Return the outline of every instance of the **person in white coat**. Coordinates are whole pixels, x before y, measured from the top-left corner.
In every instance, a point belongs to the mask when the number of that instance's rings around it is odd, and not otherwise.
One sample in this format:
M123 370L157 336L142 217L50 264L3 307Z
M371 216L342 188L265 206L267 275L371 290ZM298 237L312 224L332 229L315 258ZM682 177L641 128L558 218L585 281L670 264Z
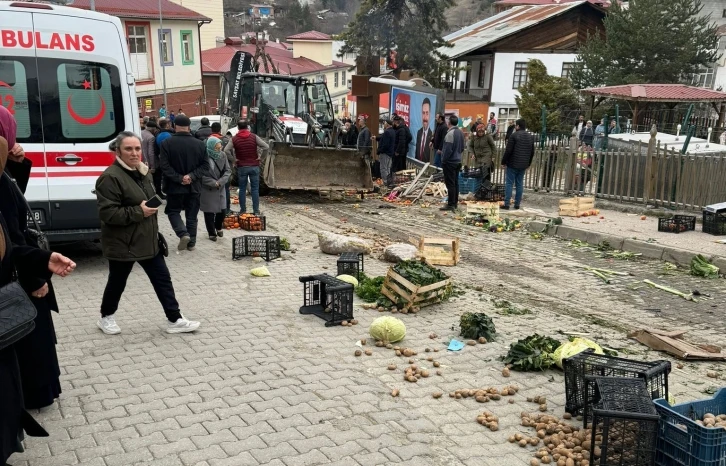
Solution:
M226 199L225 186L231 174L231 170L227 158L222 151L222 143L220 139L211 135L206 141L206 149L209 160L209 175L202 178L202 185L200 205L200 209L204 214L205 225L207 229L210 241L217 241L217 238L223 236L223 222L226 212Z

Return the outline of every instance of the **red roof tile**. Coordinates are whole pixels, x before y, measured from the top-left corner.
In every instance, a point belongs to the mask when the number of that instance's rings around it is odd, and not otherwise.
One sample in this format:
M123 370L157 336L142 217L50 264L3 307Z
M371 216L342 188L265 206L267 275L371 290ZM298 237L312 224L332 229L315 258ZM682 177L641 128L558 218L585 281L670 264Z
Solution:
M279 44L271 42L266 45L266 51L281 74L303 75L327 71L351 66L339 61L333 61L331 65L326 66L304 57L294 58L292 51L286 49L283 44ZM202 51L203 72L216 74L228 72L235 53L239 50L245 51L254 55L256 50L253 44L236 44L232 45L227 45Z
M726 93L698 87L688 86L680 84L633 84L629 85L612 86L584 89L583 93L592 95L619 98L626 100L636 101L686 102L703 102L707 101L720 102L726 102Z
M149 19L159 19L159 0L95 0L95 9L99 12L122 18ZM197 12L176 4L168 0L161 0L162 18L170 20L211 21L211 19ZM70 6L88 10L90 10L90 0L77 0Z
M293 40L316 41L314 40L327 41L332 40L331 36L321 32L315 31L309 31L286 37L288 41L289 40Z

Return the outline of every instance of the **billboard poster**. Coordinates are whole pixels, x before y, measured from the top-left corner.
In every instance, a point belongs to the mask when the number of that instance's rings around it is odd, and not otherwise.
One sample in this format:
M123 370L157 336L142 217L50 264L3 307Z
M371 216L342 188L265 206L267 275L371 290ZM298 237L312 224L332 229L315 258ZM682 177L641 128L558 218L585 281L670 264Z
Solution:
M437 106L437 95L400 88L393 86L391 90L391 114L396 113L402 117L411 131L412 139L407 156L425 162L433 162L429 145L432 140L435 127L435 118Z

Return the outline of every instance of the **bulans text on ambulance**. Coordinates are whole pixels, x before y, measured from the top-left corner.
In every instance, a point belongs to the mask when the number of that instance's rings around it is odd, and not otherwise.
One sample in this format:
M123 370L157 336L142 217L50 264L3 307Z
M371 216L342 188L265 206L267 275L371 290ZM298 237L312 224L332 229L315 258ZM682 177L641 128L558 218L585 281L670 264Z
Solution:
M91 52L95 50L94 38L90 35L86 35L62 33L45 33L28 31L0 29L0 43L3 48L13 48L59 50Z

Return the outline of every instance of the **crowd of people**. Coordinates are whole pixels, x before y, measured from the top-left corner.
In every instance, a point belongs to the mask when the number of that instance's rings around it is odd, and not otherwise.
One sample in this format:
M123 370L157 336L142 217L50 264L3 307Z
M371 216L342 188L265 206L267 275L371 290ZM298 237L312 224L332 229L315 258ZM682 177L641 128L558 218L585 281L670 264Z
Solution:
M178 239L178 251L194 251L197 239L197 218L201 209L209 239L216 242L223 234L223 220L230 210L229 180L233 170L237 170L240 187L240 206L243 214L246 210L246 184L250 183L253 213L259 214L260 149L268 149L267 142L250 132L247 121L239 121L237 135L222 135L219 123L210 124L205 117L200 128L192 135L190 119L181 112L175 116L172 130L170 118L144 118L141 136L124 130L108 146L117 158L97 180L95 190L101 227L101 251L108 263L108 277L102 298L97 326L104 334L113 335L121 332L115 316L134 264L138 263L147 275L166 317L166 332L172 334L192 332L200 328L200 322L185 318L176 297L169 268L166 263L169 247L159 228L157 214L162 202L166 200L165 212ZM0 320L13 322L22 297L36 311L30 327L0 327L0 465L14 453L22 450L23 435L48 436L46 432L26 410L50 406L61 395L60 370L56 350L56 336L51 313L59 311L50 275L66 276L75 270L76 263L61 254L49 251L43 237L27 226L29 209L24 195L33 165L16 140L17 123L8 110L0 105L0 283Z

